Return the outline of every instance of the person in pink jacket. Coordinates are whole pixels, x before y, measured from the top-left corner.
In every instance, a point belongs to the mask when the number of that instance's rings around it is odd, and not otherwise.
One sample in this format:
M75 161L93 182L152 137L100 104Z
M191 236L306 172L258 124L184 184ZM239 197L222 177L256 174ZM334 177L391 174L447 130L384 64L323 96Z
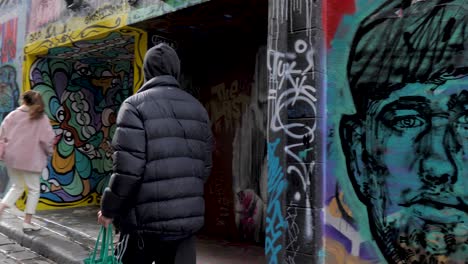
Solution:
M8 192L0 204L0 216L6 208L14 207L16 202L24 191L24 186L28 187L28 195L23 226L23 231L35 231L40 230L39 226L32 224L32 217L35 213L40 194L40 177L47 164L48 158L53 152L53 146L55 134L48 118L44 113L44 104L41 95L35 91L27 91L22 96L22 105L18 108L7 115L0 128L0 140L3 140L4 146L3 160L7 169L12 185Z

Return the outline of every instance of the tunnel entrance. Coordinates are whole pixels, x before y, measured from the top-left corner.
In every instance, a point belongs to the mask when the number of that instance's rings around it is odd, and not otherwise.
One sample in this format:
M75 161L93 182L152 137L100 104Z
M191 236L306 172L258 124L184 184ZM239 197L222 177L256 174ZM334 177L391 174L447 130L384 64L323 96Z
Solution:
M28 47L32 52L28 54L29 67L26 87L40 92L46 105L46 112L51 122L58 139L56 149L47 167L43 172L41 182L41 197L38 209L51 209L99 204L100 196L107 185L112 169L112 153L111 142L116 126L116 116L122 102L134 92L134 87L138 87L143 81L141 72L142 56L140 56L141 48L146 49L146 39L138 29L124 28L95 35L83 40L85 29L79 34L64 35L64 39L70 38L70 43L63 44L58 41L55 46L42 48L39 43L37 47ZM19 203L20 209L24 204L24 198ZM78 36L73 41L72 36Z
M210 238L219 238L234 242L250 243L263 246L265 229L265 207L267 199L266 139L267 117L267 86L266 49L268 22L268 1L264 0L247 1L229 0L212 1L181 10L158 18L132 25L148 32L148 47L164 42L175 47L181 60L182 70L181 86L199 99L209 112L216 141L213 171L205 186L206 220L202 234Z

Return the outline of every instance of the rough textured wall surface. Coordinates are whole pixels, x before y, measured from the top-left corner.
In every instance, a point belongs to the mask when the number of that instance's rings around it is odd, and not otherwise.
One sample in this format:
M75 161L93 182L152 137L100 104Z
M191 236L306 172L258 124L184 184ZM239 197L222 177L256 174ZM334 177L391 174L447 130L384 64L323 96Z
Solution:
M47 0L31 1L30 6L30 14L27 39L28 43L53 37L65 33L77 30L84 27L89 26L108 19L121 18L123 26L132 24L184 8L207 1L208 0L172 0L168 1L154 0L148 0L134 1L135 5L130 5L127 0L85 0L81 1ZM69 8L68 2L76 2L73 8Z
M266 131L267 109L267 94L263 91L267 91L267 73L263 63L266 59L266 47L261 47L258 52L256 58L255 72L248 102L244 105L239 127L237 127L232 144L233 148L232 173L233 182L232 187L234 194L236 217L236 224L242 239L249 241L259 242L263 243L264 239L266 203L267 197L267 170Z
M467 263L468 255L468 117L467 113L468 105L468 3L464 0L329 0L324 9L328 50L327 55L327 163L324 236L325 240L324 263Z
M21 75L22 69L24 37L26 26L26 16L21 15L21 11L26 9L26 5L20 1L8 0L0 1L0 124L6 115L18 106L18 100L21 89L20 85L22 81ZM0 166L0 196L3 196L8 183L8 176L5 168L2 163Z
M212 53L212 57L204 56L191 62L202 70L192 74L200 76L207 75L208 84L202 84L200 91L200 100L205 106L211 118L213 131L216 143L216 149L213 156L214 164L212 173L205 185L206 201L205 205L207 210L204 229L202 233L238 241L264 243L264 204L266 200L266 173L264 166L266 153L265 148L266 138L264 134L266 115L266 98L259 98L258 91L265 88L265 71L261 72L266 52L264 47L259 49L254 43L243 44L237 40L230 40L223 43L212 41L223 48ZM207 48L197 49L201 54L205 54L214 49ZM231 39L238 39L238 35L234 35ZM195 80L194 85L198 85Z
M321 247L321 189L323 162L321 155L323 141L321 137L323 124L324 103L322 88L324 62L322 52L322 31L319 27L321 10L320 1L306 0L274 0L269 2L269 27L267 65L269 73L268 86L268 110L269 114L268 131L268 195L266 214L266 233L265 250L269 263L315 263L318 259L318 251Z

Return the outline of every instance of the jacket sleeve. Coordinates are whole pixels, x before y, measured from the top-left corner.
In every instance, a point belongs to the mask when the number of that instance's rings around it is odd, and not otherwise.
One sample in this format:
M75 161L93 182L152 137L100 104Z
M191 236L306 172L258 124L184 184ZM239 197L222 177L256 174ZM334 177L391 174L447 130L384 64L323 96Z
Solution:
M205 161L204 178L204 182L206 182L211 173L212 167L212 155L214 147L214 139L213 134L211 130L211 125L209 121L208 123L207 136L207 143L205 149Z
M7 126L5 121L7 120L5 120L1 123L0 128L0 140L4 140L6 134L6 130L5 127Z
M0 129L0 138L1 140L5 140L7 135L7 131L8 131L10 127L10 123L11 115L12 112L10 112L4 119L1 124Z
M120 214L129 200L132 199L138 189L146 164L146 136L143 122L136 108L128 102L124 102L121 107L117 119L117 128L113 138L112 144L114 149L113 160L113 173L110 179L108 187L104 191L101 201L101 209L102 213L105 217L112 218Z

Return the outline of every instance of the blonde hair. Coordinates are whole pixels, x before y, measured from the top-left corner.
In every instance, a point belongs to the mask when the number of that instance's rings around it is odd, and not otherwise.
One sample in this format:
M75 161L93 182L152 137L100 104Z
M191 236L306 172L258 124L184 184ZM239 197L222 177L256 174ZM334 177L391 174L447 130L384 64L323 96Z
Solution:
M38 92L31 90L22 94L22 98L23 104L24 104L29 107L29 111L30 117L32 120L41 118L45 111L45 105L39 92Z

